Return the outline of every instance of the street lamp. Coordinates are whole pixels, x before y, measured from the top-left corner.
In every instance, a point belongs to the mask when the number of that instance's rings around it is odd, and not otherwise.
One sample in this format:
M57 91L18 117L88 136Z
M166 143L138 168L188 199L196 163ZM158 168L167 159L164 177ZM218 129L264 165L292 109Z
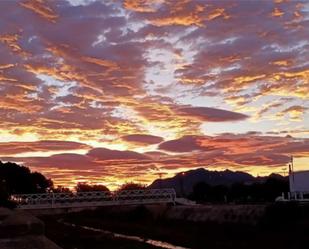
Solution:
M183 179L185 175L185 172L181 172L180 177L180 188L181 196L184 196L185 195L184 190L184 184Z

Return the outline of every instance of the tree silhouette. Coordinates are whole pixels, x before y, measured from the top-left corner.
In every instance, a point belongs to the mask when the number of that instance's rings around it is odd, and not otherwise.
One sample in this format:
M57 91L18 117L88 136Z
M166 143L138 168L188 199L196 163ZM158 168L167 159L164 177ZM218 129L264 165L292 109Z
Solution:
M28 167L21 166L15 163L8 162L3 164L0 160L0 201L4 206L7 201L10 195L15 194L19 194L24 193L22 194L33 193L43 193L49 191L53 186L53 182L40 173L36 172L31 172Z
M79 192L83 192L100 191L110 191L106 186L102 185L92 185L85 183L78 183L76 187L75 188L76 191Z
M118 191L131 190L141 190L146 189L147 186L142 184L130 182L131 183L126 183L121 186Z
M195 200L199 202L204 201L207 199L208 195L210 192L211 186L205 182L199 182L193 186L193 190L190 196L190 200L191 199Z
M230 186L219 185L211 186L204 182L200 182L193 186L193 190L189 197L191 199L201 203L204 202L236 202L240 203L257 202L270 202L274 201L276 197L280 196L282 192L289 192L288 182L286 178L280 177L275 177L271 175L263 180L251 184L237 183L233 184Z
M64 187L60 185L58 186L52 190L54 193L72 193L72 191L68 188Z
M43 193L45 192L53 187L53 182L40 173L36 172L31 172L29 168L10 162L4 163L0 162L0 180L5 186L6 190L9 194L32 193Z

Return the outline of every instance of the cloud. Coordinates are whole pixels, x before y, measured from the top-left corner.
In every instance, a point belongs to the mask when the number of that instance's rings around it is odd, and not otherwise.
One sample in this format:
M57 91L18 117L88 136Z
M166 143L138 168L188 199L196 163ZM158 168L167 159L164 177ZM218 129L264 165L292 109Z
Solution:
M127 135L120 138L123 140L132 143L143 145L157 144L163 141L163 138L158 136L149 135L143 134L130 134L132 135Z
M226 21L222 20L206 23L207 26L194 29L180 39L181 44L191 43L190 50L196 48L196 52L193 57L193 61L176 70L177 75L180 83L196 85L197 89L215 89L218 95L223 95L226 99L250 93L260 97L273 95L282 96L292 96L296 98L304 98L308 96L307 66L300 66L307 56L308 50L305 36L309 36L304 17L308 15L301 1L286 2L278 4L265 0L261 5L250 1L243 2L235 1L225 5L224 9L230 18ZM253 32L252 27L258 23L259 28ZM209 5L220 5L220 2L213 3ZM299 88L292 88L296 83ZM248 102L254 102L255 98L253 98ZM276 32L273 32L273 27L276 27ZM257 18L263 16L263 19ZM271 13L275 14L274 18Z
M99 166L99 164L95 162L92 158L86 155L77 154L73 153L64 153L60 154L56 154L48 157L39 157L19 158L15 160L17 160L25 163L27 166L39 168L40 170L44 172L44 169L54 169L53 172L56 169L77 170L87 170L94 169Z
M295 105L287 108L282 111L277 113L277 117L281 117L287 114L289 116L290 120L297 121L301 121L303 116L307 111L309 108L304 106Z
M291 129L289 130L285 130L273 131L267 132L267 134L274 135L289 134L287 135L292 134L309 134L309 129Z
M82 143L69 141L63 141L52 140L48 141L44 141L24 142L1 142L0 145L0 155L16 155L21 153L32 152L51 152L51 151L55 152L59 151L76 150L88 150L92 147L90 146Z
M185 136L177 139L164 142L159 145L159 149L165 151L183 153L195 152L196 154L192 157L198 157L206 153L211 153L216 152L213 158L209 157L207 160L215 159L231 166L239 164L242 165L281 165L288 162L288 158L292 153L296 156L308 156L309 148L309 139L297 139L290 136L282 137L266 136L258 135L254 134L224 134L212 137L210 136ZM221 152L218 156L217 152Z
M144 153L145 155L149 156L153 159L158 159L166 157L170 156L169 155L161 151L148 151Z
M194 117L202 121L213 122L219 122L234 121L243 120L247 118L248 118L248 116L243 114L238 113L224 110L215 108L203 107L183 107L185 108L180 108L177 110L181 113L180 114L185 116Z
M10 127L11 132L17 129L27 131L47 139L54 139L49 134L59 134L58 129L67 134L92 137L95 129L104 134L117 133L117 127L124 122L132 133L139 131L134 123L119 117L113 117L111 113L116 105L134 101L132 96L136 94L144 94L141 84L143 79L143 69L147 64L147 60L143 57L145 43L126 39L121 30L125 24L125 17L118 15L118 7L96 2L83 6L72 6L63 1L56 4L39 1L24 1L19 4L6 2L1 7L1 19L8 30L0 29L0 50L1 54L0 65L0 90L3 97L0 101L0 122L3 127ZM14 10L15 19L11 22L8 13ZM100 32L104 32L106 42L100 41ZM2 59L10 65L2 66ZM28 20L29 25L25 25L24 20ZM11 52L16 53L13 57Z
M149 159L147 156L133 151L126 151L112 150L104 148L95 148L91 150L86 154L89 156L96 159L97 160L105 161L106 160L145 160Z
M162 1L162 0L153 1L137 0L124 0L123 3L124 8L128 9L129 10L140 12L155 12L156 10L154 4L155 6L156 2L158 3Z
M44 18L52 22L54 22L57 20L58 16L53 9L45 4L44 3L42 0L28 0L20 3L20 5L34 12Z
M259 119L263 116L263 115L269 112L270 110L283 106L285 102L291 101L289 100L291 99L282 98L279 100L271 101L271 102L264 104L262 108L256 113L256 117L254 118Z
M204 96L211 93L212 98L221 98L231 105L227 109L236 112L240 106L244 108L262 96L276 95L285 96L292 93L292 98L305 98L308 91L306 62L307 48L303 41L306 36L305 19L306 13L302 7L295 2L275 4L263 1L262 5L250 2L223 4L219 2L177 1L126 1L122 4L93 1L83 5L72 5L64 1L58 3L38 1L4 2L1 7L1 20L4 24L0 30L0 75L1 83L0 118L1 128L9 126L11 131L18 130L28 131L45 139L54 139L49 134L56 134L60 128L68 135L80 133L79 137L94 137L94 131L121 137L126 133L151 134L150 124L160 131L164 128L174 134L189 134L193 132L199 135L202 122L235 121L240 120L248 113L236 115L193 106L189 109L176 99L182 93L184 84L194 86L184 94L192 99L197 95ZM149 52L159 50L163 53L167 51L177 58L169 63L174 67L168 69L176 80L161 78L163 89L174 89L170 93L166 90L161 98L155 97L148 87L149 73L155 65L163 65L165 59L157 58ZM119 109L126 109L137 113L134 117L123 115L115 115ZM276 7L285 13L280 17L272 18L271 13ZM252 33L252 24L259 23L260 31ZM258 20L253 13L258 13L266 17ZM276 33L269 29L276 26ZM169 103L162 99L170 97ZM11 15L17 16L12 21ZM296 28L290 28L294 24Z
M299 139L288 136L284 137L266 136L253 132L246 134L235 134L227 133L215 136L186 136L176 139L164 142L159 145L160 151L151 151L143 154L132 151L128 151L112 150L104 148L98 148L90 149L88 153L84 155L69 153L64 153L43 157L2 157L2 160L7 160L14 161L25 164L33 169L41 171L47 175L52 176L57 184L65 182L73 185L79 180L86 180L96 183L104 181L107 185L113 185L115 181L125 182L129 179L138 179L145 183L150 183L160 172L168 174L176 171L199 167L218 168L227 168L237 170L254 170L254 172L258 172L263 169L269 172L280 171L283 165L289 162L291 153L294 157L308 157L309 147L309 139Z
M160 169L169 172L212 164L249 170L254 168L258 170L263 166L275 169L284 164L290 151L299 156L306 156L308 132L305 128L308 116L306 100L309 92L308 46L308 7L306 1L197 1L193 0L175 1L167 0L143 1L57 1L24 0L1 2L0 17L0 141L21 141L0 144L0 150L3 156L22 161L34 168L56 177L60 183L91 179L96 182L106 181L112 184L131 179L146 182L152 180ZM237 134L241 128L245 133L252 128L257 133ZM299 137L276 137L284 134L292 134ZM40 155L40 157L27 157L21 153ZM93 149L85 144L105 147ZM87 155L78 155L86 150L90 150ZM146 151L155 150L157 146L163 151Z
M205 4L205 3L198 1L157 1L150 2L144 1L124 1L124 7L129 10L135 12L136 16L147 20L153 25L161 27L164 26L193 26L202 27L206 26L205 22L206 23L215 19L228 19L229 17L222 5Z
M189 152L202 149L198 141L198 136L184 136L178 139L167 141L164 142L159 145L159 149L167 151L176 152Z

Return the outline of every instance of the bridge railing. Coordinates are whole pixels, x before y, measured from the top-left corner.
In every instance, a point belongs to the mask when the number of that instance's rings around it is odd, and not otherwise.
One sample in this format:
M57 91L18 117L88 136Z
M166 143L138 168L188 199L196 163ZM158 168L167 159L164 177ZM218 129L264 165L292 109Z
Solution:
M135 204L160 203L175 203L176 194L174 189L145 189L143 190L128 190L112 192L108 191L82 192L70 193L72 192L62 193L51 193L29 194L20 194L11 196L11 200L17 203L18 208L23 209L59 208L71 207L102 206L112 205Z

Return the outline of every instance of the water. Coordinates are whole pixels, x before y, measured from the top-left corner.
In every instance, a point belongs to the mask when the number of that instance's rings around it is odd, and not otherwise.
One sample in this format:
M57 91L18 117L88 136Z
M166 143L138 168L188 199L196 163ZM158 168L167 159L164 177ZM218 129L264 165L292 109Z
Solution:
M77 227L82 228L86 230L103 233L103 234L115 237L115 238L119 238L131 240L136 241L143 243L149 244L160 248L171 249L190 249L190 248L178 246L165 242L157 240L155 240L144 238L137 236L133 236L116 233L106 230L96 228L85 226L78 225L71 223L64 222L59 220L59 222L65 225L73 227Z

